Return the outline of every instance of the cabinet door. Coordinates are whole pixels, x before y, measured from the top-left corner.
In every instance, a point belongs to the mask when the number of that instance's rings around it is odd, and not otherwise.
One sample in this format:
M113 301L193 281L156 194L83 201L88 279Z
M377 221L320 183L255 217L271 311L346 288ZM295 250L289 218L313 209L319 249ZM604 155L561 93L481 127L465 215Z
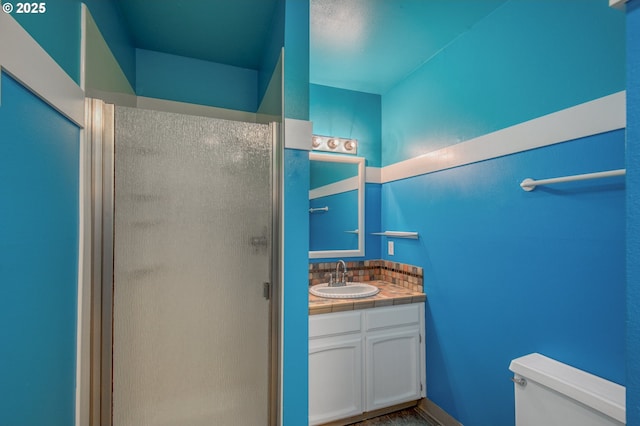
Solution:
M401 330L397 329L369 334L366 339L366 363L365 367L366 381L366 412L413 400L419 399L421 395L420 342L419 328Z
M363 413L362 380L362 339L359 335L344 336L316 339L309 342L309 425L315 425Z

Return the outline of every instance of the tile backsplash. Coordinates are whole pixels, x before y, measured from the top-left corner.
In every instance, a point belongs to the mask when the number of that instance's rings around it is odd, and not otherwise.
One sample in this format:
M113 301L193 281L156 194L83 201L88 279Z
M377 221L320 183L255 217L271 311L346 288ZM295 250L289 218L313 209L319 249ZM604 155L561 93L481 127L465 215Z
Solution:
M346 262L350 282L363 282L381 280L419 292L424 292L423 283L423 268L406 264L385 260L367 260L363 261L356 261ZM326 282L328 281L328 273L335 273L337 262L309 263L309 285L313 285Z

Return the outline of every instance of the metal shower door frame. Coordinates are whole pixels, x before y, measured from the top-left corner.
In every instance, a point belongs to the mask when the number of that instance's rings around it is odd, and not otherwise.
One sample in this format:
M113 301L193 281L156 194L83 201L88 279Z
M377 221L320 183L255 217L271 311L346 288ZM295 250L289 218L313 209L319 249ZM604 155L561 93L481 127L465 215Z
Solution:
M90 167L89 173L91 192L89 225L85 231L90 233L90 305L90 369L89 424L93 426L111 426L112 343L113 283L113 228L114 212L113 208L114 186L114 106L95 99L86 99L86 150Z
M91 167L91 209L90 228L91 250L90 365L90 384L89 409L91 426L112 426L113 409L113 370L114 232L115 146L115 106L95 99L87 99L86 105L87 111L87 153L90 157ZM271 172L272 187L270 272L269 295L269 347L268 426L280 425L281 418L279 398L280 392L281 338L280 334L281 314L281 218L282 186L281 166L283 153L279 123L269 123L272 137Z

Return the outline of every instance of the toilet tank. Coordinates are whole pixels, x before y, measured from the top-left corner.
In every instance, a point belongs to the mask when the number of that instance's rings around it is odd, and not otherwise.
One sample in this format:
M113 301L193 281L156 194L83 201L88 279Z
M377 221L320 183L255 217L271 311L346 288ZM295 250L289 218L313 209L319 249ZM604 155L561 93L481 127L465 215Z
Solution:
M625 402L625 387L541 355L536 352L511 361L509 368L514 374L516 426L597 426L626 425Z

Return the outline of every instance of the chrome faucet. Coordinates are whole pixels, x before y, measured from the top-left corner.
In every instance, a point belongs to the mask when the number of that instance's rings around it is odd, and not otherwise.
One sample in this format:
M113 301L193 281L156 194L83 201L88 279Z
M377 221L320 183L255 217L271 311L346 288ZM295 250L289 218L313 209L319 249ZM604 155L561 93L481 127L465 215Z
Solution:
M338 286L345 286L347 283L347 269L346 264L344 260L340 260L337 262L336 269L336 280L335 285ZM339 269L341 264L343 268L342 278L340 281Z
M347 269L346 264L343 260L338 260L336 267L335 280L332 272L328 272L324 276L329 278L328 287L332 287L347 286ZM339 272L340 266L341 264L343 268L342 278L340 281L340 276Z

